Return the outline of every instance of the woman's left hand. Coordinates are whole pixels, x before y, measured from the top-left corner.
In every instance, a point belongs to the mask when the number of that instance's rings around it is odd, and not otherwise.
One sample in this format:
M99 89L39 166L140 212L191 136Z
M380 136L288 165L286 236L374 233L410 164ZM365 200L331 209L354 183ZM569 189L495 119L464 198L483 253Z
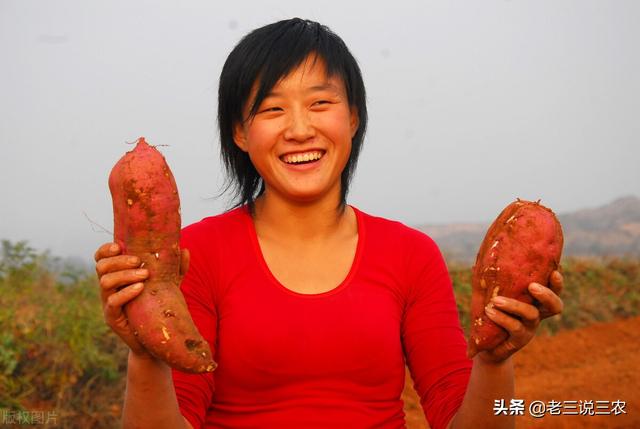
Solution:
M563 301L559 296L563 288L563 277L559 271L555 271L551 274L549 287L535 283L531 283L528 288L532 297L537 301L537 305L524 303L514 299L501 296L494 297L491 302L485 309L487 316L498 325L502 327L509 333L509 337L503 342L491 350L484 351L478 354L482 359L491 362L501 362L522 348L533 338L541 320L561 313L563 309Z

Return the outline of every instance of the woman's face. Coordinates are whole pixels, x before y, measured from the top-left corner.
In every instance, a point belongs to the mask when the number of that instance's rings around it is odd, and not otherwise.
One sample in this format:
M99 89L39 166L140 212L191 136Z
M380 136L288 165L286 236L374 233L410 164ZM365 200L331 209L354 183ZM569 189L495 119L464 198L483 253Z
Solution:
M341 78L327 76L324 62L320 57L314 62L312 56L278 82L260 105L255 116L241 124L237 124L234 130L234 142L248 154L253 164L265 182L265 194L275 193L280 197L293 202L311 202L324 198L340 197L340 176L348 161L351 149L351 141L358 128L358 116L355 109L350 109L344 83ZM255 92L256 86L244 113L247 118Z

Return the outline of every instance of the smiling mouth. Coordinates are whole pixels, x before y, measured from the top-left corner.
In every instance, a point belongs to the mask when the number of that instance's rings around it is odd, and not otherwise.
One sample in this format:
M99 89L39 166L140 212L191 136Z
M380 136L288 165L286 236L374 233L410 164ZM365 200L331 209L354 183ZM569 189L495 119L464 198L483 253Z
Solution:
M286 154L280 157L282 161L288 164L294 165L305 164L316 162L324 156L325 151L319 150L315 150L313 151L303 152L292 154Z

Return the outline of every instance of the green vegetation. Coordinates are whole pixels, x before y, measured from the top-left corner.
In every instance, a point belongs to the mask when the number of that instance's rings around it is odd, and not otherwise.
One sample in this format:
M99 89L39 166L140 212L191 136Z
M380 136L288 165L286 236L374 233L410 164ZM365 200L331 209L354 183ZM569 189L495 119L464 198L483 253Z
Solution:
M624 258L597 258L588 259L568 258L563 261L561 270L564 280L564 289L561 295L565 305L563 313L546 320L540 325L539 332L551 334L563 329L572 329L582 327L593 323L640 315L640 259ZM466 334L468 334L471 285L471 271L470 267L453 265L449 268L453 283L460 317Z
M79 273L70 267L63 267L55 273L49 268L57 261L46 253L37 253L24 242L12 243L3 240L0 256L0 409L16 411L29 410L55 411L56 427L116 427L124 388L123 374L126 370L126 350L103 322L98 288L94 273ZM22 420L38 416L33 413L23 413Z
M81 427L104 428L117 427L124 389L124 375L126 371L126 348L104 323L99 296L100 291L94 274L61 265L58 260L47 253L38 253L24 242L13 243L3 240L0 252L0 409L13 412L40 410L56 412L56 427L69 428ZM563 262L565 311L563 315L544 322L540 329L548 333L584 326L594 322L640 314L640 259L600 259L596 260L568 259ZM471 272L469 267L451 265L450 269L463 326L467 329L471 286Z

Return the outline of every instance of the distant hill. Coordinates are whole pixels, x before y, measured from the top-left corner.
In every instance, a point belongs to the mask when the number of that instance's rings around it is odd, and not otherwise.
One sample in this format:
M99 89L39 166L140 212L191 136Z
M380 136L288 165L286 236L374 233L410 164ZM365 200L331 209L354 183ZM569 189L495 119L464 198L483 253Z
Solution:
M563 256L640 256L640 198L633 196L627 196L600 207L581 210L557 215L563 227L565 242ZM423 225L416 227L432 237L438 244L448 260L453 260L472 264L489 223L490 222L475 224Z

